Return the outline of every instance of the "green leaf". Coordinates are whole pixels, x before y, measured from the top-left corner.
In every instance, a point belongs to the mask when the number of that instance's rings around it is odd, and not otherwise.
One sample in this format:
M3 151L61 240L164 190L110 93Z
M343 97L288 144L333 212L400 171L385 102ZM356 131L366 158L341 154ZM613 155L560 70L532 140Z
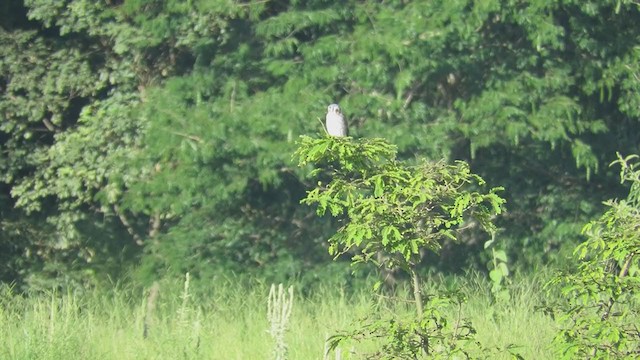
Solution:
M376 176L374 182L374 196L377 197L381 197L384 192L384 182L381 176Z
M497 269L494 269L490 271L489 276L492 282L497 283L501 283L503 278L503 274L501 270Z
M507 263L508 261L506 253L504 250L495 250L493 253L494 257L498 260L504 263Z

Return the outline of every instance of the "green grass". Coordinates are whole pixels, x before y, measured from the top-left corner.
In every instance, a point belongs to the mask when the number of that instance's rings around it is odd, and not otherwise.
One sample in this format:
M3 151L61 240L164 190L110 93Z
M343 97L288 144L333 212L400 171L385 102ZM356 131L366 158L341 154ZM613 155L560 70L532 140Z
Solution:
M471 285L463 286L469 298L464 311L478 332L478 337L482 344L486 346L503 347L509 344L515 344L517 352L526 359L557 359L550 346L556 331L556 325L552 319L536 309L546 297L545 292L542 288L547 279L536 277L516 278L511 289L511 301L506 304L496 305L491 302L489 285L478 279ZM470 289L474 289L471 293L467 292ZM505 354L504 359L510 358Z
M0 293L0 358L5 359L215 359L269 359L274 343L268 332L267 305L269 285L256 281L240 283L229 279L206 285L192 279L191 286L200 290L186 292L176 283L162 282L152 315L145 319L148 292L116 285L110 290L94 291L82 294L56 292L25 297L13 294L6 286ZM527 359L554 359L549 346L555 330L553 320L535 311L535 307L543 297L540 279L526 278L514 280L511 302L499 306L492 303L488 284L477 274L457 279L450 286L459 287L469 300L461 309L462 316L469 318L477 330L477 339L486 346L502 348L509 344L519 345L518 352ZM341 329L352 328L357 320L372 312L397 312L412 311L408 305L395 305L390 301L371 294L367 289L354 291L339 286L319 285L302 295L296 292L289 328L285 338L291 359L322 359L326 337ZM427 283L427 293L446 281L431 278ZM148 337L143 337L144 321L148 322ZM347 358L348 349L343 349L343 359ZM400 289L398 295L403 296L404 290Z

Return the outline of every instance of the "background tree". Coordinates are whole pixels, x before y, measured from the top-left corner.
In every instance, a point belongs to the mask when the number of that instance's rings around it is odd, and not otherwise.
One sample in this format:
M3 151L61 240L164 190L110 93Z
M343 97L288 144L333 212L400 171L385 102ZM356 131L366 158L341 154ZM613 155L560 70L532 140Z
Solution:
M631 1L533 1L525 4L508 1L349 2L303 1L287 2L153 1L5 0L0 17L0 128L2 212L2 246L8 246L22 270L6 277L21 280L44 264L60 264L51 275L65 278L65 268L105 270L79 273L77 281L98 280L100 274L117 273L141 261L150 277L158 269L181 272L188 267L195 276L213 274L212 265L288 276L321 262L318 249L336 226L328 219L308 221L313 215L297 203L309 186L307 172L292 167L293 138L321 131L318 121L329 103L340 102L357 137L384 137L398 147L398 159L412 161L418 158L464 160L489 183L504 187L509 206L497 237L515 263L524 267L552 260L578 242L580 225L600 213L602 200L622 193L615 175L605 165L619 152L636 153L638 141L638 30L638 5ZM480 238L470 234L456 245L444 244L440 269L453 270L482 261ZM17 248L8 233L28 226Z

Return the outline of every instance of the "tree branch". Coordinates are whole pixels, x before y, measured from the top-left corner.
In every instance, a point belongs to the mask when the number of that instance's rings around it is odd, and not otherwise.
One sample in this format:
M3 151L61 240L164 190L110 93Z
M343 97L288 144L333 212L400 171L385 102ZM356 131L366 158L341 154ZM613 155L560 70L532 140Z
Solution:
M134 241L135 241L136 245L142 246L143 245L143 241L141 237L137 234L125 215L115 203L113 206L114 210L121 222L125 227L128 233L132 236Z

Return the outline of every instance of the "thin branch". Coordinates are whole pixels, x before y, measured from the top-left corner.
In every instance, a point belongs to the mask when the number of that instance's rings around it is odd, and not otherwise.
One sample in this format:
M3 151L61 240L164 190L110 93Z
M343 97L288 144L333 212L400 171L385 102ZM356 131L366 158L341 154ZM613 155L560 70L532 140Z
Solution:
M49 119L45 118L42 121L45 126L49 131L53 132L57 132L57 130L53 124L51 123Z
M235 4L236 6L241 7L248 7L257 5L267 3L271 0L263 0L261 1L255 1L248 3L243 3Z
M155 237L158 233L160 229L161 225L161 221L160 214L156 213L155 215L150 218L149 227L149 237L151 238Z
M403 104L403 109L406 109L411 102L412 98L413 99L414 92L415 91L411 90L405 100Z
M199 143L202 143L203 141L201 138L196 136L187 134L185 133L174 131L170 131L172 134L187 138L191 140L195 141Z

